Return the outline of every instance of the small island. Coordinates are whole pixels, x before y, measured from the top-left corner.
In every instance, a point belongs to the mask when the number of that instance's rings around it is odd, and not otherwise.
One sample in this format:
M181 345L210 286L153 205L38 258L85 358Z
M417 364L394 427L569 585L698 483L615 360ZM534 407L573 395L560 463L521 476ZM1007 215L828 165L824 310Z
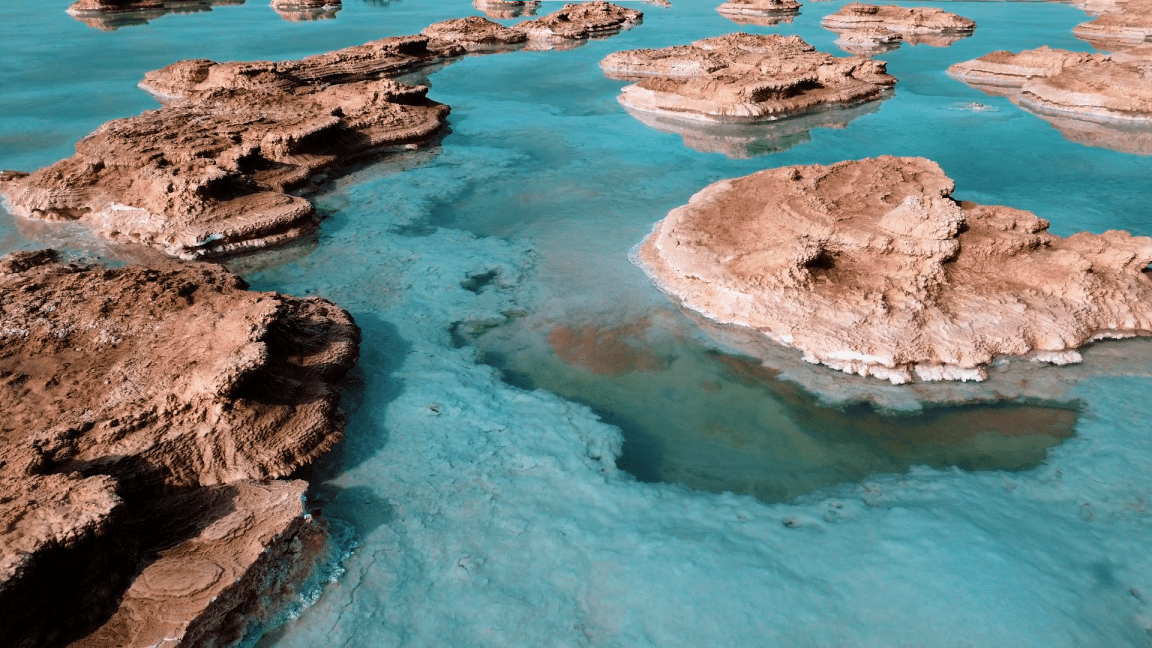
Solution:
M932 7L905 7L894 5L877 5L853 3L844 6L840 11L824 17L820 24L825 28L838 33L840 37L837 44L850 53L873 53L893 49L902 42L940 47L945 47L961 39L971 36L977 25L970 19Z

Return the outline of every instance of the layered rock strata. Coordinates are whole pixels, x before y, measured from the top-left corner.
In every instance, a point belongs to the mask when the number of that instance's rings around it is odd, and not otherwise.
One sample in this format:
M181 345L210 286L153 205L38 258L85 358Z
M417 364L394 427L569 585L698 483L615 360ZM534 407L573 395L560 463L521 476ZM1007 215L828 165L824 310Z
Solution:
M0 645L35 646L79 641L78 645L231 645L248 633L245 619L270 621L281 589L297 584L324 558L324 531L301 508L305 483L276 481L330 449L343 435L337 382L356 360L360 332L347 313L327 301L246 291L244 282L217 266L202 264L108 269L54 263L51 252L17 253L0 261L0 437L0 548Z
M145 24L151 20L172 13L189 13L209 11L215 6L242 5L246 0L78 0L67 9L67 13L88 26L105 31L112 31L122 27Z
M770 26L784 22L790 22L799 12L801 5L794 0L730 0L718 6L716 10L725 17L739 24L751 24L763 26Z
M1092 20L1076 26L1073 30L1074 35L1101 50L1112 51L1130 49L1152 41L1152 0L1120 0L1108 6L1098 8L1103 13Z
M147 74L140 85L167 103L162 109L110 122L76 144L76 155L33 173L0 172L0 192L18 216L53 221L80 221L111 240L152 246L171 256L193 259L266 247L299 238L316 226L314 205L304 197L352 163L388 152L410 149L438 133L446 122L449 107L426 99L427 87L403 84L390 79L454 59L470 51L491 51L529 42L575 41L609 33L640 21L641 13L602 2L566 6L544 19L524 22L510 29L478 17L448 21L427 27L425 35L394 37L294 61L220 62L188 59Z
M975 31L976 23L970 19L932 7L905 7L893 5L876 5L853 3L844 6L841 10L822 18L822 27L841 34L839 43L848 51L853 51L850 47L860 48L862 43L873 42L879 47L885 44L898 44L898 40L914 44L925 44L937 47L944 47L969 36ZM899 34L899 39L893 39L892 34Z
M749 122L798 115L818 108L841 107L879 99L896 80L886 73L884 62L858 58L838 58L817 51L797 36L761 35L736 33L657 50L646 49L617 52L601 61L601 68L612 78L640 81L623 89L618 99L627 109L673 115L677 117L724 122Z
M954 184L935 163L924 159L883 157L835 164L777 168L710 185L661 221L637 251L637 260L664 290L711 319L750 328L779 343L801 349L806 360L843 371L902 383L917 380L981 380L995 357L1027 355L1059 364L1078 361L1076 348L1096 339L1152 333L1152 281L1145 271L1152 259L1152 239L1117 231L1060 238L1047 232L1048 223L1027 211L951 200Z
M950 75L991 94L1008 96L1015 103L1033 112L1050 123L1069 139L1085 144L1145 155L1152 154L1152 49L1136 48L1125 53L1112 55L1077 52L1042 47L1017 53L997 51L976 59L955 64L947 70Z

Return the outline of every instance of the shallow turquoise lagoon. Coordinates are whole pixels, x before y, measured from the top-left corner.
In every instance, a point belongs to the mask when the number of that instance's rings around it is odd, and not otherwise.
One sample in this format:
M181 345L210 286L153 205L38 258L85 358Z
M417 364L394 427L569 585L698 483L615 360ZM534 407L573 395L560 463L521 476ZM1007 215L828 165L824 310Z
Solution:
M265 646L1151 646L1152 421L1152 344L1142 341L1097 344L1080 367L1027 369L1041 387L1016 393L1001 383L916 393L802 365L794 353L777 351L771 367L749 359L749 346L675 308L627 258L655 221L709 182L783 164L826 163L887 153L936 159L957 183L956 197L1029 209L1050 220L1055 234L1118 228L1152 235L1152 158L1075 144L1042 119L946 77L946 66L996 50L1050 46L1087 50L1069 31L1086 16L1070 6L1046 3L942 3L979 24L976 34L947 48L906 45L881 57L899 81L893 96L878 104L765 127L682 133L665 124L645 125L614 100L623 83L603 77L596 63L613 50L676 44L742 29L713 12L714 3L676 0L670 10L638 3L646 22L630 31L567 51L512 53L466 58L427 75L431 97L452 106L451 131L421 150L350 172L317 200L326 217L318 235L297 245L227 262L259 289L322 295L350 309L365 332L362 359L347 385L348 439L312 471L314 504L355 527L359 544L341 577L294 620L262 638ZM479 13L464 0L347 1L334 20L289 23L259 0L103 32L69 18L65 2L13 1L0 41L0 167L30 170L69 155L74 142L107 120L156 106L136 85L143 73L182 58L294 58L390 35L414 33L433 21ZM140 250L107 247L75 228L35 224L0 213L0 252L52 244L83 257L120 262L142 257ZM844 2L808 3L793 23L749 31L798 34L823 51L840 53L818 20ZM855 404L862 393L880 404Z

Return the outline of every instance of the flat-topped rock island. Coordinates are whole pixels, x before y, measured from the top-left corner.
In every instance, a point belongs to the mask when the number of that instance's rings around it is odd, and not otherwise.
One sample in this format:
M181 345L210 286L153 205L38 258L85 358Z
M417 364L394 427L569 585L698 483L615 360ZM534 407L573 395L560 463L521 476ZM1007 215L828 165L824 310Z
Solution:
M952 200L953 183L935 163L921 158L884 157L832 164L784 167L710 185L662 220L639 248L636 258L662 289L711 319L752 329L779 343L800 349L808 361L900 383L916 380L982 380L985 367L998 356L1036 354L1036 358L1060 364L1080 360L1075 348L1095 339L1148 334L1152 329L1152 281L1145 271L1152 260L1152 239L1115 231L1062 238L1047 233L1048 223L1027 211Z

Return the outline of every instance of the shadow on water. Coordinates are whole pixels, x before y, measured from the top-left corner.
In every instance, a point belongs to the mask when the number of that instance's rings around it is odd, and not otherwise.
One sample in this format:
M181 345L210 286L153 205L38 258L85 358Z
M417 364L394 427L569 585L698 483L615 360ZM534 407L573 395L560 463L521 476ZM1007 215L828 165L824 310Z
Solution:
M751 358L729 354L681 338L671 345L646 339L646 322L604 328L557 326L547 335L546 344L515 344L504 351L497 331L457 342L476 344L485 363L501 370L506 383L525 389L545 389L591 408L603 421L621 429L625 442L617 466L643 482L680 483L699 490L748 494L768 502L787 501L827 486L862 480L873 474L903 472L918 464L943 469L1016 471L1034 467L1045 461L1048 450L1073 435L1080 413L1080 404L1022 401L970 404L926 404L917 412L895 413L867 404L831 406Z

